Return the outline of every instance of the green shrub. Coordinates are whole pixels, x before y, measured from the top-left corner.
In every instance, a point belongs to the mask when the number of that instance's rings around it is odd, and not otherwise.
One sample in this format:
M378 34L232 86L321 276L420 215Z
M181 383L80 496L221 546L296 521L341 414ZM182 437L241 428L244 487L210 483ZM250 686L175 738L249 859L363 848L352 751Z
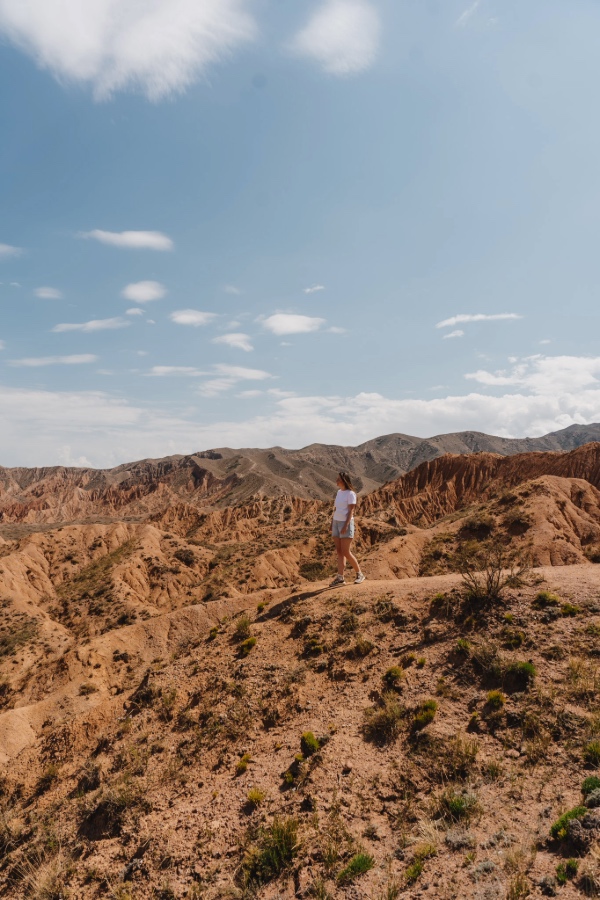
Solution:
M577 875L579 864L576 859L570 858L565 862L561 862L556 869L556 879L561 886L564 886L568 880L573 879Z
M257 638L253 636L243 641L240 645L239 650L241 656L244 657L248 656L248 655L257 643Z
M523 689L529 687L536 675L536 671L535 667L531 662L523 661L512 661L506 665L504 672L505 678L516 687Z
M456 651L461 654L466 655L469 651L471 647L471 644L469 640L463 637L457 639L456 646Z
M583 817L588 811L585 806L578 806L564 813L550 828L550 833L553 838L559 840L563 840L567 837L569 821Z
M244 614L237 619L234 631L234 639L241 642L250 637L251 621L248 615Z
M600 788L600 779L596 776L589 776L583 781L581 789L582 794L585 796Z
M375 864L374 859L371 855L363 852L359 852L353 856L344 868L337 874L337 881L340 883L347 883L352 881L362 874L373 868Z
M505 702L505 697L502 691L497 690L493 690L488 692L486 700L488 706L493 710L500 710L504 706Z
M389 687L394 688L399 686L400 682L404 679L405 675L404 669L398 666L392 666L384 673L383 678L384 681Z
M584 747L583 754L584 760L588 765L599 766L600 764L600 741L596 740L593 740Z
M562 616L567 617L571 617L575 616L581 612L581 608L577 606L570 603L563 603L560 610Z
M249 763L252 761L250 753L244 753L236 765L236 775L240 775L246 772Z
M413 729L420 730L424 728L433 721L439 704L435 700L430 698L422 703L419 707L413 719Z
M423 861L420 859L415 859L413 863L406 868L405 876L407 884L411 885L415 883L421 875L423 870Z
M465 541L453 556L452 563L454 570L461 573L465 598L472 603L482 604L501 600L507 588L520 586L528 569L528 563L521 551L491 540L480 543L476 541Z
M545 608L551 606L555 607L560 605L561 601L559 596L547 590L541 590L536 596L533 602L533 606L537 608Z
M210 629L209 633L208 640L211 641L215 640L219 632L219 630L218 626L215 626Z
M479 810L479 803L476 795L468 791L458 791L452 788L447 788L441 796L439 803L439 808L441 813L444 817L453 821L468 820L474 816Z
M249 806L253 809L257 808L264 800L266 796L265 792L255 786L248 791L247 798L247 802Z
M312 732L307 732L302 734L300 743L301 751L304 757L307 758L317 752L320 748L320 743L319 741Z
M297 839L298 823L296 819L291 817L283 820L276 818L270 827L261 829L259 833L258 842L247 853L242 866L243 875L247 885L263 884L275 878L290 865L298 851L298 843Z
M426 664L426 658L424 657L418 657L416 663L418 668L424 668Z
M397 738L404 711L402 707L398 702L396 695L387 691L382 698L382 703L379 707L369 708L364 713L365 719L364 730L367 737L377 743L390 743Z

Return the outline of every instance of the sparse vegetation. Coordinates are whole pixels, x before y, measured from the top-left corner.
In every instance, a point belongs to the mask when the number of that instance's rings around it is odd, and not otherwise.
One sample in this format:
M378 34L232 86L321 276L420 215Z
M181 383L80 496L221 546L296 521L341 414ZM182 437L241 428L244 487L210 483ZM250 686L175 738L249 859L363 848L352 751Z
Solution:
M405 677L405 673L402 667L397 666L393 666L386 670L383 676L383 680L389 688L397 688L401 683Z
M582 818L588 811L585 806L578 806L562 814L552 825L550 829L550 833L553 838L560 841L564 840L567 836L568 832L568 825L571 820Z
M252 761L250 753L244 753L236 765L236 775L239 776L246 772L249 764Z
M275 878L291 864L298 851L298 822L294 817L283 819L275 819L270 827L260 829L256 842L247 851L242 866L243 880L246 886L259 885L266 883Z
M255 809L264 801L266 797L266 793L258 787L253 787L248 791L247 798L247 802L251 809Z
M502 599L507 589L521 585L529 569L529 563L522 551L504 545L498 542L476 542L468 541L461 545L454 556L453 561L455 567L462 577L466 599L475 604L498 601Z
M242 642L239 647L239 653L241 657L245 657L249 655L249 654L256 645L258 639L254 636L252 636L243 641Z
M486 702L490 709L495 710L500 710L504 706L506 699L504 695L501 691L497 690L493 690L487 693Z
M236 641L241 642L250 637L251 631L251 621L247 614L242 614L236 621L234 632L234 637Z
M367 738L378 743L390 743L396 739L399 733L404 711L395 694L390 692L385 692L380 705L366 710L364 729Z
M431 698L422 702L414 715L412 724L415 730L420 730L424 728L432 722L438 709L438 702Z
M585 745L583 752L583 756L584 760L588 765L596 767L600 766L600 740L592 740Z
M355 854L341 871L337 874L337 881L342 884L351 882L361 875L373 868L375 863L373 857L367 853L360 852Z
M319 741L312 732L306 732L302 734L300 743L301 751L304 757L307 758L319 751L321 746Z

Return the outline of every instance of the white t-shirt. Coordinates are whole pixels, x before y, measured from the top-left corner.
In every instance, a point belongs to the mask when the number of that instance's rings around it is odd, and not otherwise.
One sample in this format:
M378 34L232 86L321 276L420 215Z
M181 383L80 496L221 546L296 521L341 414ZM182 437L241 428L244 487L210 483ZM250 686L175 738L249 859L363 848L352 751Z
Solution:
M346 521L348 512L348 506L357 504L357 497L355 492L348 490L338 490L335 500L335 508L333 518L336 521Z

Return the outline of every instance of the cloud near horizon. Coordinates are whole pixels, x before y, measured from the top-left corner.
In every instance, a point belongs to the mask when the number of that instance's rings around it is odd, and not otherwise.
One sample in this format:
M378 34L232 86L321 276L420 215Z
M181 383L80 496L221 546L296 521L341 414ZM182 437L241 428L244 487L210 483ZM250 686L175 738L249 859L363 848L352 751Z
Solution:
M56 356L42 357L33 357L9 360L8 365L15 367L39 367L55 365L69 365L88 364L98 361L98 356L90 354L81 354L77 355Z
M203 414L192 420L191 413L133 404L103 392L77 392L43 391L4 387L0 392L0 463L4 465L47 465L85 458L96 466L108 466L147 457L191 452L220 446L243 447L301 447L313 442L356 445L379 435L398 432L424 436L473 429L506 437L538 436L573 425L600 421L600 358L537 357L514 364L525 368L501 377L512 378L509 390L497 396L482 392L446 395L430 399L399 399L363 392L351 397L327 396L270 396L266 411L242 421L207 422ZM215 368L216 379L204 386L204 395L215 396L240 380L267 380L270 373L222 365Z
M184 90L192 84L211 66L228 57L235 50L256 37L257 29L248 0L162 0L144 3L130 0L0 0L0 34L35 60L38 66L48 70L60 81L90 84L97 99L106 99L117 91L129 89L142 92L153 101Z
M77 236L82 239L91 239L110 246L127 249L150 249L164 252L173 250L174 244L171 238L161 232L153 231L134 231L112 232L97 229L87 232L80 232Z

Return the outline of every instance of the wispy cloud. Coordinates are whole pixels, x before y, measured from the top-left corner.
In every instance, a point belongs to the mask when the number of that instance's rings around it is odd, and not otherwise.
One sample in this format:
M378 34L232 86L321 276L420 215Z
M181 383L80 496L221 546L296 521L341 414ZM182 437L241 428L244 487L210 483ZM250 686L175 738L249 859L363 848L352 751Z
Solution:
M459 314L444 320L437 323L435 327L438 328L450 327L459 324L486 321L513 320L523 319L522 315L511 313L503 313L501 314Z
M159 377L174 376L197 377L205 376L210 373L198 369L194 367L182 366L153 366L150 371L150 375Z
M125 314L131 316L141 316L145 314L145 312L142 308L138 308L134 307L135 308L130 308L126 310Z
M325 286L319 284L314 285L303 289L305 294L310 294L318 292L325 290Z
M0 243L0 260L18 256L22 254L23 251L22 248L3 243Z
M50 330L57 333L74 331L87 332L94 332L104 330L111 330L123 328L129 326L131 323L120 317L115 317L99 320L92 320L82 323L59 323Z
M175 247L171 238L161 232L153 231L134 231L112 232L96 229L91 231L78 233L78 237L85 239L92 239L104 244L120 248L131 249L148 249L160 251L170 251Z
M57 300L63 298L63 293L59 289L46 286L38 287L34 291L35 296L41 299Z
M230 284L225 284L223 287L223 291L228 294L238 296L242 293L240 289L234 285Z
M77 355L36 357L9 360L8 364L14 367L39 367L57 365L75 365L92 363L97 361L98 357L91 354L81 354Z
M325 323L325 319L296 314L277 313L270 316L263 321L263 326L277 336L292 334L307 333L318 331Z
M127 284L120 294L126 299L138 303L143 303L160 300L166 296L167 290L165 286L159 282L150 280Z
M462 330L458 329L443 335L443 339L450 339L463 337L465 332Z
M252 351L254 349L249 335L242 333L229 333L213 338L212 342L216 344L222 344L248 352Z
M316 62L328 73L339 76L346 76L362 72L369 68L375 60L379 45L381 26L378 12L374 6L364 0L325 0L321 7L315 12L307 24L294 38L291 45L292 51L298 55L306 57Z
M475 0L472 4L466 8L458 18L455 24L459 27L465 27L471 18L474 16L481 4L481 0Z
M143 3L132 0L36 0L3 0L0 4L0 33L63 82L80 82L90 84L98 98L104 98L119 90L140 90L153 100L187 89L212 65L227 57L236 49L256 37L257 29L253 18L247 10L248 0L155 0Z
M198 388L198 392L201 396L210 397L216 396L229 390L240 381L260 381L274 377L269 373L262 370L223 364L218 364L213 367L218 377L209 380L201 384Z
M206 312L192 309L176 310L170 314L169 318L177 324L198 327L204 326L211 323L218 315L211 312Z
M4 350L6 345L4 341L2 340L0 340L0 350Z

